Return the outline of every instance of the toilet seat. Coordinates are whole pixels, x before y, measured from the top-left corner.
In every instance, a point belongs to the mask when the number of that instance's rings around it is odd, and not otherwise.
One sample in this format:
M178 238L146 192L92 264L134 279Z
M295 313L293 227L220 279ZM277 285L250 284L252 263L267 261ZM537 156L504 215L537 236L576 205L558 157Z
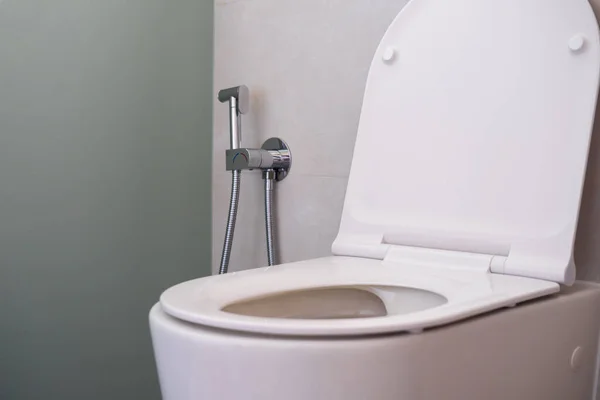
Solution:
M349 336L409 331L414 332L424 329L449 323L496 309L509 306L541 296L557 292L559 288L557 283L528 278L488 273L484 271L471 269L459 270L407 266L379 260L334 256L198 279L182 283L165 291L160 298L162 309L168 314L178 319L203 326L254 333L299 336ZM414 288L437 294L444 297L448 302L420 311L388 315L381 317L350 319L304 319L268 318L234 314L223 311L226 306L242 301L285 292L307 289L362 286L366 285ZM382 298L387 309L393 309L395 300Z

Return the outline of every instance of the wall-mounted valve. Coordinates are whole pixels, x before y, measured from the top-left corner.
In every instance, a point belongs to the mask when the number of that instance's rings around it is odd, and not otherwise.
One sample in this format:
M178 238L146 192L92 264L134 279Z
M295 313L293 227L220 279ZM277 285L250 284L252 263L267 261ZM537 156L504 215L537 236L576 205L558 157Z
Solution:
M237 170L248 170L259 169L264 170L273 169L276 173L276 180L280 181L286 177L291 167L291 154L287 145L284 141L278 138L269 138L263 145L261 149L252 149L246 148L230 149L226 151L226 170L230 171Z

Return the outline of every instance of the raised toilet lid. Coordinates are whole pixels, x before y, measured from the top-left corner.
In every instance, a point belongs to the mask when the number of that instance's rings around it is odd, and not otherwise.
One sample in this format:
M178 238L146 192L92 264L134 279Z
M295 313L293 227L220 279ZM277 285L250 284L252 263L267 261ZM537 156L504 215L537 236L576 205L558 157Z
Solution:
M383 259L391 245L450 250L495 255L492 272L532 277L570 284L575 278L572 251L594 115L600 67L598 25L587 0L412 0L400 13L386 32L374 56L368 77L339 236L332 247L335 254Z

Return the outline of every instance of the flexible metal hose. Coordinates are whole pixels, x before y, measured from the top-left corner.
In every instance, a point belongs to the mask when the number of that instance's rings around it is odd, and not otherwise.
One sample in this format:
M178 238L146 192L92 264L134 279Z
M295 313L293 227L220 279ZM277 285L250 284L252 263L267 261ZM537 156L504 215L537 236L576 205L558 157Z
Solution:
M271 266L277 264L274 236L275 217L273 212L274 204L275 170L268 170L264 172L264 178L265 208L265 217L266 235L268 266Z
M229 264L233 239L238 209L239 201L240 182L241 174L241 170L232 170L232 184L228 218L226 228L225 236L222 253L219 274L223 274L227 273Z

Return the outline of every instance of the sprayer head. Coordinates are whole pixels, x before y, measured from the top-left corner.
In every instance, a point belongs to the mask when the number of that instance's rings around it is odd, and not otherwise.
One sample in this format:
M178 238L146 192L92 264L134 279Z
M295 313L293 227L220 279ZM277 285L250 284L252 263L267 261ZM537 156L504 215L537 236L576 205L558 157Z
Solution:
M249 110L249 91L248 87L244 85L224 89L218 92L218 100L221 102L225 102L230 101L233 97L236 101L237 107L237 112L240 114L246 114Z

